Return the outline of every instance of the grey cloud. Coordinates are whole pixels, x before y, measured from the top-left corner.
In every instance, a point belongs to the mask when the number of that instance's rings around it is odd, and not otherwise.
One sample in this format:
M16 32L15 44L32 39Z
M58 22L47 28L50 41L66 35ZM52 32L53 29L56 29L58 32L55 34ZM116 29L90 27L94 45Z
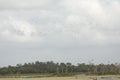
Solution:
M43 9L48 9L46 10L53 8L54 8L53 5L57 5L57 1L58 2L60 1L52 0L0 0L0 9L3 10L19 10L23 9L24 10L28 9L32 10L36 9L34 10L38 9L36 10ZM54 3L56 4L53 4Z

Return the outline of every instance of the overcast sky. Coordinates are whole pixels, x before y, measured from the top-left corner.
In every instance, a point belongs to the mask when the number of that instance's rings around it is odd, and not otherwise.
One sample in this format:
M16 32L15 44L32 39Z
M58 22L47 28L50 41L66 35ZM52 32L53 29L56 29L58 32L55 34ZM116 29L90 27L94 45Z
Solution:
M120 0L0 0L0 66L14 65L18 63L33 62L38 60L39 61L44 61L67 62L71 62L74 64L79 63L83 63L83 62L87 63L91 62L96 63L116 63L114 62L120 63L120 8Z

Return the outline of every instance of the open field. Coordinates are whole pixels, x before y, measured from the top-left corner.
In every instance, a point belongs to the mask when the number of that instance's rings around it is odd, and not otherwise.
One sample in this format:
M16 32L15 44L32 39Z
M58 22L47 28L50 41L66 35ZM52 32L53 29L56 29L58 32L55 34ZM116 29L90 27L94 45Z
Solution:
M0 80L78 80L78 78L74 77L48 77L44 78L0 78ZM90 80L86 77L87 78L83 77L85 78L79 78L79 80Z
M78 80L73 77L50 77L48 78L1 78L0 80ZM86 79L78 79L81 80L88 80Z
M37 78L0 78L0 80L92 80L98 78L103 78L107 77L111 78L115 77L113 78L120 78L120 75L113 75L99 76L91 76L79 75L75 75L77 76L69 77L51 77Z

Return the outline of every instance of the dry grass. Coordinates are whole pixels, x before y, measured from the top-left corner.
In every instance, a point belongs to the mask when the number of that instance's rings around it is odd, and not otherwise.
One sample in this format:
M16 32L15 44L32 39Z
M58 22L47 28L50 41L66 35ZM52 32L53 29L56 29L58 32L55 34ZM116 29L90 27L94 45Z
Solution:
M0 78L0 80L88 80L90 79L86 76L77 76L79 75L72 77L52 77L38 78Z
M73 77L52 77L38 78L0 78L0 80L92 80L93 78L102 77L120 77L120 75L113 75L99 76L89 76L81 75L77 75Z
M73 77L50 77L46 78L1 78L0 80L77 80L77 78ZM85 80L83 79L78 79L81 80Z

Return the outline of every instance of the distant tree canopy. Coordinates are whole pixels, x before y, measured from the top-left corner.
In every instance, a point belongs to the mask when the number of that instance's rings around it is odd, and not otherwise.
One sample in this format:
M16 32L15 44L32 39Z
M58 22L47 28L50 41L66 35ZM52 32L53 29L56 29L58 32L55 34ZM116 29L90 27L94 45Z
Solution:
M100 75L111 74L120 74L120 66L116 64L100 64L96 65L92 64L79 63L78 65L74 65L71 63L54 63L53 61L43 62L36 61L36 62L22 64L18 64L15 66L10 66L10 65L7 67L0 68L0 73L1 75L8 74L22 74L35 73L39 73L43 74L45 73L50 74L48 73L59 74L63 74L72 73L76 74L74 73L90 74L96 74Z

